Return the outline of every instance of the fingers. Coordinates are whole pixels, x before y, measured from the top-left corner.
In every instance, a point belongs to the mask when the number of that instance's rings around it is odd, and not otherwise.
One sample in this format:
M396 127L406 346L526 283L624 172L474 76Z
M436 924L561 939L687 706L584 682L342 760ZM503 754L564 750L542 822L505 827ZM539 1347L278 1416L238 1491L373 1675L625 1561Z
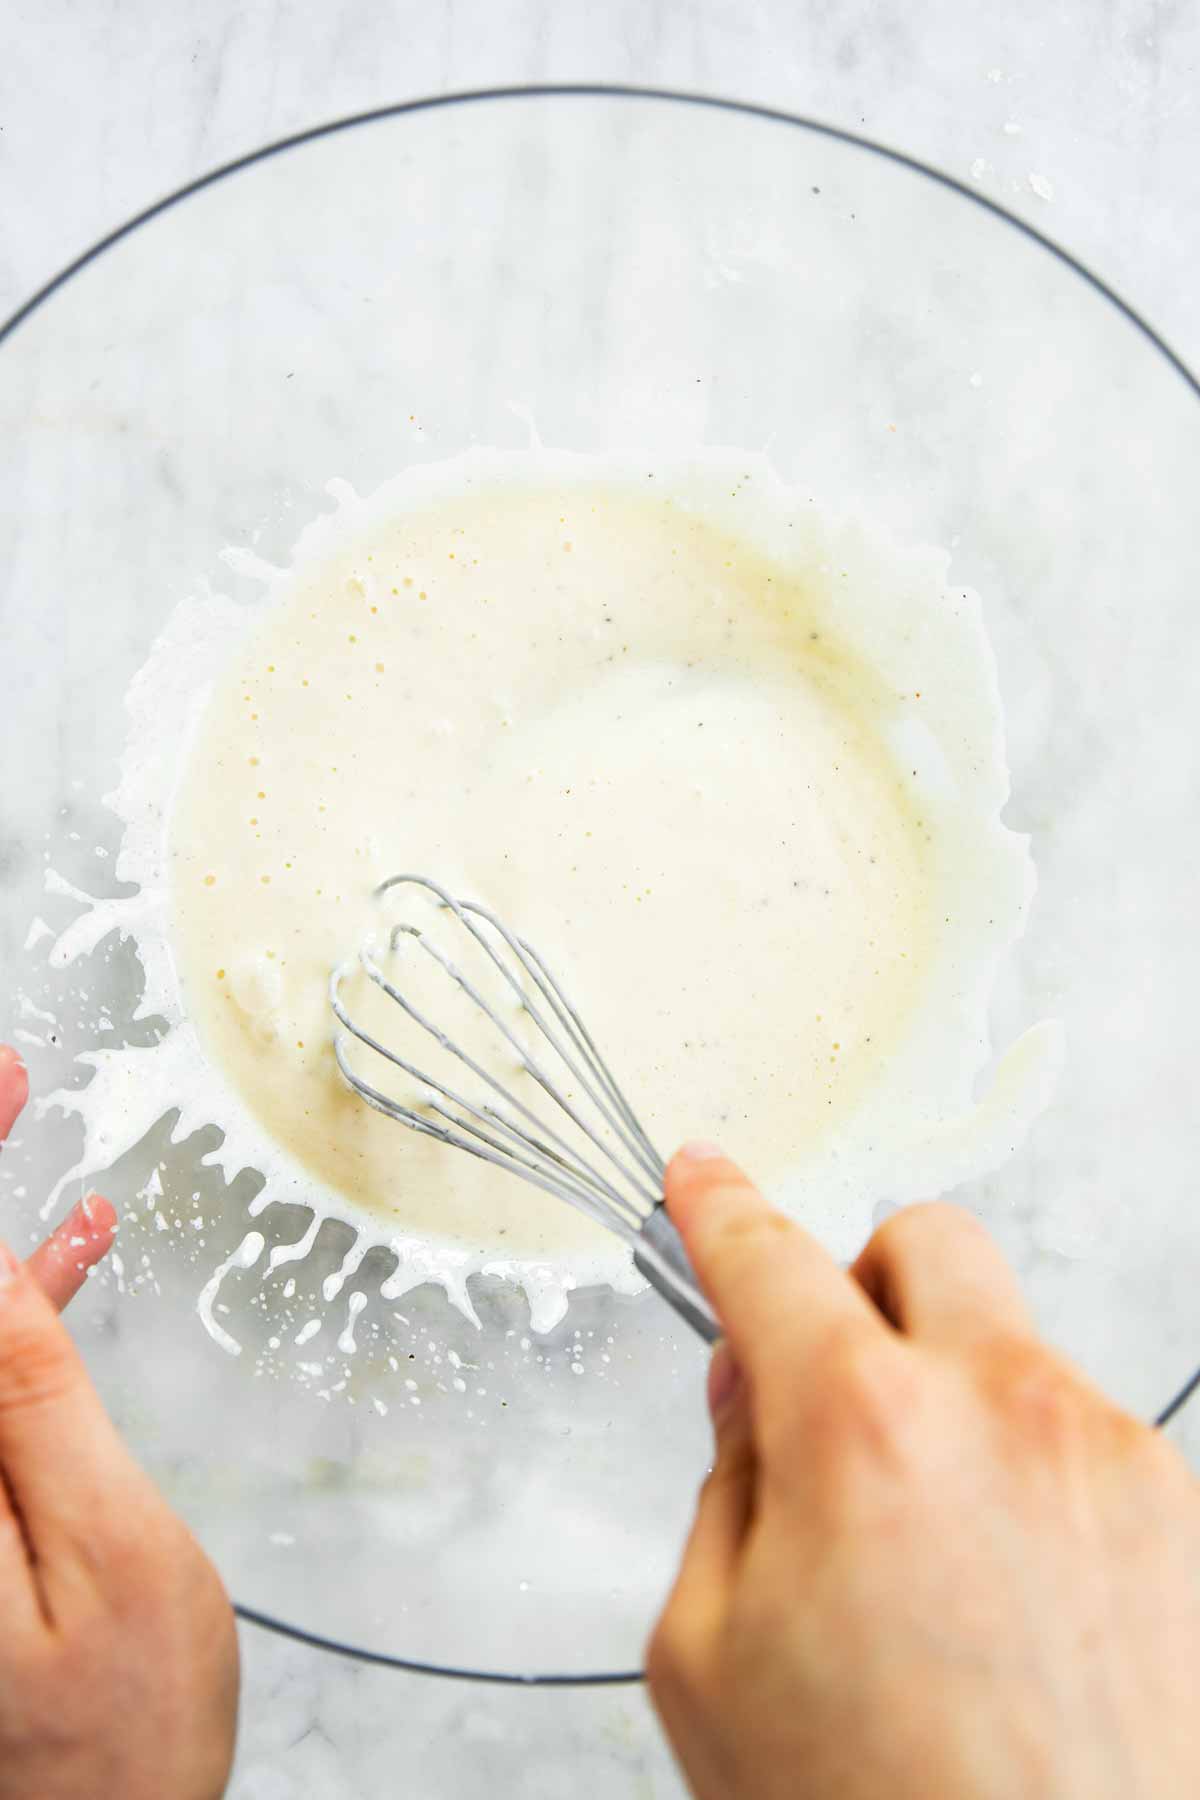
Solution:
M77 1351L51 1303L27 1268L4 1246L0 1244L0 1474L23 1528L43 1606L54 1617L60 1603L84 1581L95 1581L95 1545L100 1521L119 1510L133 1468L92 1386Z
M111 1498L116 1481L130 1466L56 1312L74 1296L90 1269L111 1247L117 1216L107 1201L95 1198L80 1203L24 1266L0 1244L0 1584L7 1632L26 1638L53 1620L57 1603L88 1578L91 1529L101 1505ZM6 1138L28 1098L28 1077L14 1049L0 1044L0 1143Z
M3 1598L4 1616L17 1640L29 1637L45 1621L31 1565L29 1544L0 1462L0 1594ZM10 1113L5 1112L6 1084L15 1054L0 1044L0 1142L5 1135L20 1105ZM0 1284L5 1280L6 1267L0 1249Z
M962 1209L942 1202L904 1208L877 1230L853 1266L851 1274L891 1324L909 1336L944 1347L963 1346L1007 1334L1032 1332L1032 1323L1014 1275L992 1239L974 1217Z
M790 1393L805 1380L807 1362L838 1333L879 1329L879 1319L858 1285L849 1281L814 1238L768 1205L744 1174L715 1149L705 1145L684 1147L667 1167L665 1200L700 1280L721 1319L733 1351L755 1394Z
M90 1196L78 1204L46 1240L26 1261L27 1270L60 1313L85 1283L90 1269L106 1255L113 1242L117 1226L117 1215L110 1202L99 1196Z
M714 1465L701 1490L693 1524L672 1591L656 1635L656 1666L683 1664L704 1656L716 1639L727 1610L754 1509L757 1469L752 1418L747 1390L727 1342L717 1345L709 1370L708 1394L716 1441Z
M0 1144L7 1137L17 1117L23 1109L28 1099L28 1076L17 1051L8 1045L0 1044Z
M109 1202L95 1195L83 1200L27 1261L27 1268L60 1312L83 1286L90 1268L103 1258L111 1246L116 1228L116 1214ZM28 1099L28 1077L17 1051L0 1043L0 1143L4 1140Z
M27 1639L47 1623L41 1603L22 1523L5 1483L0 1477L0 1597L2 1595L5 1631L18 1640Z
M700 1493L695 1520L682 1563L678 1588L700 1604L723 1605L727 1588L732 1581L753 1510L757 1461L754 1448L753 1423L746 1389L729 1344L722 1342L717 1346L710 1365L708 1391L716 1443L714 1465Z

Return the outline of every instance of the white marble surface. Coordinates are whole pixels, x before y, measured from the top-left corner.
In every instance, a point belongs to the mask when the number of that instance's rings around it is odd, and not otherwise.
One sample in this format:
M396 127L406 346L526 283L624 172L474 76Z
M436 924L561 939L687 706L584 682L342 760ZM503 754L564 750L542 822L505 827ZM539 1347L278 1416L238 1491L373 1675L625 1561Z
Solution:
M320 120L425 93L529 80L597 79L681 86L755 99L858 130L942 166L1029 217L1104 275L1195 367L1200 350L1200 10L1168 0L1065 0L1052 10L1025 0L998 9L948 0L837 0L801 8L787 0L613 0L599 7L576 0L397 0L375 5L333 0L318 9L285 0L251 9L205 0L188 9L122 0L81 9L62 0L9 0L0 82L0 318L102 233L163 192L252 147ZM400 1792L430 1800L494 1791L535 1800L568 1792L656 1800L681 1791L640 1692L519 1692L436 1684L332 1659L250 1630L243 1634L246 1688L236 1800L326 1800Z

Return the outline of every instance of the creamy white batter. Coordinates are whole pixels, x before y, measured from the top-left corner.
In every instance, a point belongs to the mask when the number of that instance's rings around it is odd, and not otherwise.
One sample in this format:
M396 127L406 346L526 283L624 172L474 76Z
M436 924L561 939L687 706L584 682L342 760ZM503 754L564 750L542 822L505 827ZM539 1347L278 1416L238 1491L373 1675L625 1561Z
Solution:
M373 923L372 887L391 872L416 869L492 906L548 955L663 1152L688 1135L716 1136L843 1256L862 1242L874 1202L938 1192L1005 1159L1047 1099L1059 1048L1055 1029L1035 1026L1003 1058L982 1098L975 1087L991 1057L986 1015L998 959L1021 930L1034 882L1027 846L1000 823L1007 788L999 698L977 597L949 585L945 553L904 548L781 487L764 463L721 452L680 468L534 452L411 469L366 501L331 483L337 509L305 531L287 571L237 559L267 590L249 610L207 593L181 605L129 696L133 729L115 805L127 826L118 872L141 892L94 908L54 948L64 965L114 925L136 938L147 974L144 1007L171 1026L153 1050L91 1052L96 1076L85 1093L56 1097L86 1124L79 1170L93 1169L176 1105L180 1132L219 1123L226 1167L257 1166L268 1178L256 1212L280 1199L312 1208L313 1225L270 1266L307 1254L323 1215L348 1219L361 1233L327 1299L379 1241L398 1257L390 1294L433 1278L468 1312L467 1275L492 1268L526 1287L536 1329L554 1324L575 1281L634 1281L624 1252L560 1202L373 1114L343 1088L333 1064L326 978Z
M906 721L920 734L934 695L902 688L856 639L872 597L847 590L847 570L813 562L811 541L784 560L755 543L753 496L741 534L662 471L634 480L562 469L481 472L438 499L395 491L375 502L342 541L303 558L218 683L197 735L172 824L173 927L186 996L205 1045L270 1136L355 1210L394 1228L520 1259L597 1248L596 1229L552 1199L367 1111L341 1084L331 1058L326 976L369 929L374 884L400 869L421 871L492 906L546 952L567 983L656 1141L667 1151L687 1135L715 1135L773 1190L830 1144L896 1059L915 1051L914 1024L962 922L947 920L947 852L902 744ZM721 482L726 513L749 484L741 469ZM924 662L936 687L938 646Z

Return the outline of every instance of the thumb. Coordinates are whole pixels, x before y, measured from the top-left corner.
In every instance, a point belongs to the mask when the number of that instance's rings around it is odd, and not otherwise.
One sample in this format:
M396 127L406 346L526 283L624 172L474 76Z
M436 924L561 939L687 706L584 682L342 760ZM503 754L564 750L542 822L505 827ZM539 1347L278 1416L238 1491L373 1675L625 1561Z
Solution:
M768 1204L747 1176L713 1145L686 1145L667 1166L664 1188L666 1204L700 1280L724 1326L732 1350L758 1401L770 1404L773 1393L787 1397L837 1331L852 1328L883 1330L881 1319L863 1294L808 1232Z

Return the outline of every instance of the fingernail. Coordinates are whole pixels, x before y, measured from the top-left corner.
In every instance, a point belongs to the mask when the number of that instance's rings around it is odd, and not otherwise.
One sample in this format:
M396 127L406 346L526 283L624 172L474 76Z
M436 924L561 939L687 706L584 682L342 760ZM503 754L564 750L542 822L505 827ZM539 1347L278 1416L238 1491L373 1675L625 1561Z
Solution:
M724 1159L725 1154L719 1145L703 1140L695 1140L684 1144L678 1152L679 1157L692 1161L699 1162Z
M715 1351L710 1364L707 1387L707 1396L710 1413L715 1422L722 1416L736 1398L742 1388L742 1375L740 1366L727 1343L721 1342Z
M111 1231L114 1236L119 1229L120 1221L110 1203L103 1197L94 1193L89 1193L79 1202L77 1210L89 1228L96 1224L97 1207L106 1207L114 1214L110 1223L106 1222L103 1228Z

